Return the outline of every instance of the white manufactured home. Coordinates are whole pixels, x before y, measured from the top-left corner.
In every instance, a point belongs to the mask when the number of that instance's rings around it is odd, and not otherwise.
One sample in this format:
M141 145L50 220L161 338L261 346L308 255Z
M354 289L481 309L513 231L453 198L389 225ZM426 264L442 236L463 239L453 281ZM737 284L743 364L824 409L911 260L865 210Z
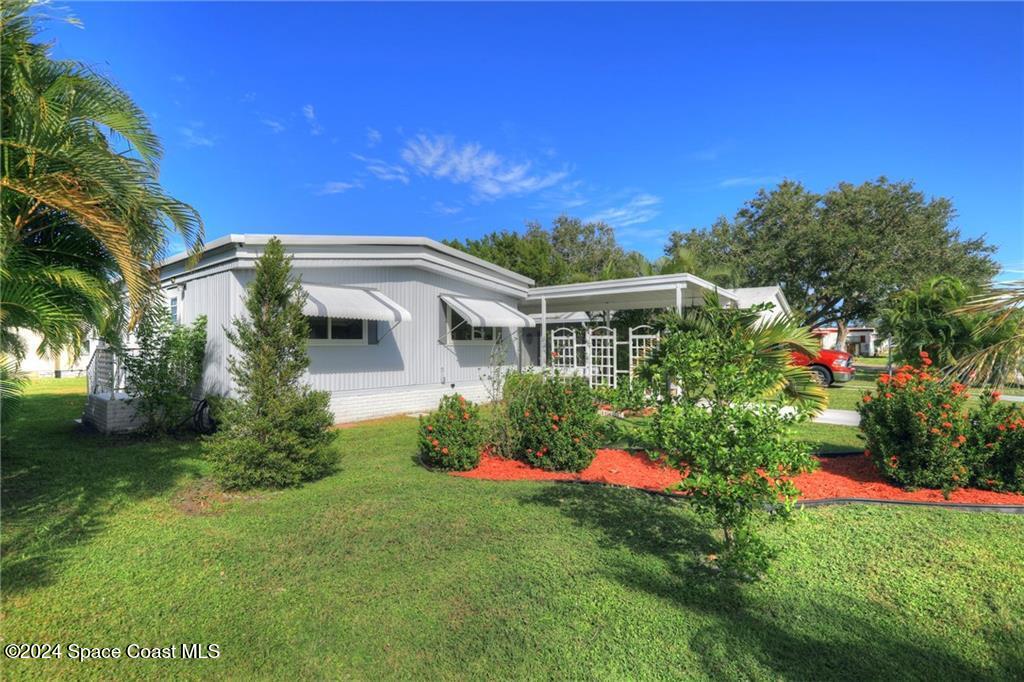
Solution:
M488 399L486 377L495 363L524 369L551 364L588 373L603 383L612 383L629 368L616 366L617 345L637 345L635 340L570 328L588 319L580 313L648 308L681 308L701 304L708 292L716 292L723 303L739 306L744 295L685 274L534 288L533 280L424 237L281 236L281 240L309 297L306 311L310 319L308 382L316 389L329 392L336 421L343 422L431 410L444 394L456 391L475 401ZM272 235L233 234L211 241L195 264L182 254L164 261L159 278L167 305L178 322L188 323L205 314L208 340L201 394L231 395L233 389L227 360L233 351L223 329L244 312L243 297L258 258ZM90 364L89 401L84 418L104 432L129 431L136 425L114 357L97 353ZM572 356L552 350L552 343L562 344L572 330Z

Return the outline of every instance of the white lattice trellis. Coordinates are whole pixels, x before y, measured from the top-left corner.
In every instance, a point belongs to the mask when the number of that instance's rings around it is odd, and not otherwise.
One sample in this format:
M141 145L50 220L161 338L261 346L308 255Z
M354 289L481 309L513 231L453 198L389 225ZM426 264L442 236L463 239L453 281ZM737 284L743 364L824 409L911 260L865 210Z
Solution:
M629 370L630 376L633 376L639 366L647 356L657 345L659 340L659 336L653 327L646 325L640 325L629 330Z
M615 387L617 376L617 337L614 329L607 327L598 327L593 329L588 329L586 337L587 365L587 372L589 381L592 387L602 386Z
M578 366L577 349L577 336L574 330L563 327L552 331L550 335L550 366L559 369L574 369Z

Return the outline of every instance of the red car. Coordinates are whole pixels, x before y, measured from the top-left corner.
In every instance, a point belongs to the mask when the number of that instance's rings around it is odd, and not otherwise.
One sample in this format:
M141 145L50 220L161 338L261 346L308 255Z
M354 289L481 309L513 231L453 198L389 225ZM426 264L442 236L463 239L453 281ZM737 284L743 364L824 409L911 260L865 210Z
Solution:
M851 354L843 351L823 349L813 359L802 353L792 352L792 360L794 365L807 366L823 386L829 386L836 382L847 382L853 378L855 370Z

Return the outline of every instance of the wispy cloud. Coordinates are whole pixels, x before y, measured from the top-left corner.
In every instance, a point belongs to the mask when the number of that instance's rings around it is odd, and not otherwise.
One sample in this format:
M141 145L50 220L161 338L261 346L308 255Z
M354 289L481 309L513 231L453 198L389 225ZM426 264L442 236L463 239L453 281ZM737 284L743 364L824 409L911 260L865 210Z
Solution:
M512 162L493 151L485 149L478 143L457 144L451 135L438 135L430 136L421 134L407 142L401 154L403 160L417 172L423 175L460 184L469 184L473 189L477 200L493 200L508 196L529 194L555 185L568 175L567 170L542 173L533 173L531 161Z
M727 178L718 183L718 188L744 187L755 186L774 185L784 179L780 176L740 176Z
M310 132L314 136L322 134L323 128L317 119L314 107L312 104L305 104L302 109L302 114L309 124Z
M433 205L433 211L442 215L453 215L463 211L462 207L454 206L448 206L437 200Z
M692 152L689 156L692 160L709 162L718 160L721 156L735 147L735 142L732 140L727 140L721 143L709 146Z
M405 184L409 184L409 175L407 169L400 165L390 163L381 159L371 158L358 154L352 154L352 157L364 163L367 171L380 180L389 181L397 181Z
M252 91L248 91L241 96L240 101L242 103L253 103L257 98L257 93Z
M176 83L180 84L184 84L187 80L185 76L180 74L176 74L171 76L171 80Z
M590 216L587 220L605 222L616 227L626 227L648 222L659 215L659 207L662 201L660 197L646 193L638 193L631 198L623 205L604 209Z
M275 119L265 118L261 119L261 123L271 130L272 133L277 134L282 133L286 128L281 122Z
M367 147L372 148L381 142L382 138L381 132L375 128L369 127L366 132L366 141Z
M359 180L353 181L329 181L324 183L317 189L316 194L321 195L341 194L353 189L360 188L363 186Z
M186 147L211 147L215 145L215 137L203 133L202 129L204 126L204 122L192 122L187 126L178 127L178 130Z

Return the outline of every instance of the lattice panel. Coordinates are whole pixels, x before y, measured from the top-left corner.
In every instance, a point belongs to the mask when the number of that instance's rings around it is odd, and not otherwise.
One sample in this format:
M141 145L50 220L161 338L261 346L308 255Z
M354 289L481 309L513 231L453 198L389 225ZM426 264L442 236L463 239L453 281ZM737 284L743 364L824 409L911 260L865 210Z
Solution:
M631 328L629 333L630 361L630 375L634 374L647 355L657 347L659 341L659 337L653 328L646 325Z
M615 387L616 383L617 366L616 353L616 331L606 326L587 331L588 373L589 380L592 387L602 386Z
M577 367L577 337L575 331L567 328L560 328L553 331L550 336L550 355L549 362L550 366L559 369L573 369Z

